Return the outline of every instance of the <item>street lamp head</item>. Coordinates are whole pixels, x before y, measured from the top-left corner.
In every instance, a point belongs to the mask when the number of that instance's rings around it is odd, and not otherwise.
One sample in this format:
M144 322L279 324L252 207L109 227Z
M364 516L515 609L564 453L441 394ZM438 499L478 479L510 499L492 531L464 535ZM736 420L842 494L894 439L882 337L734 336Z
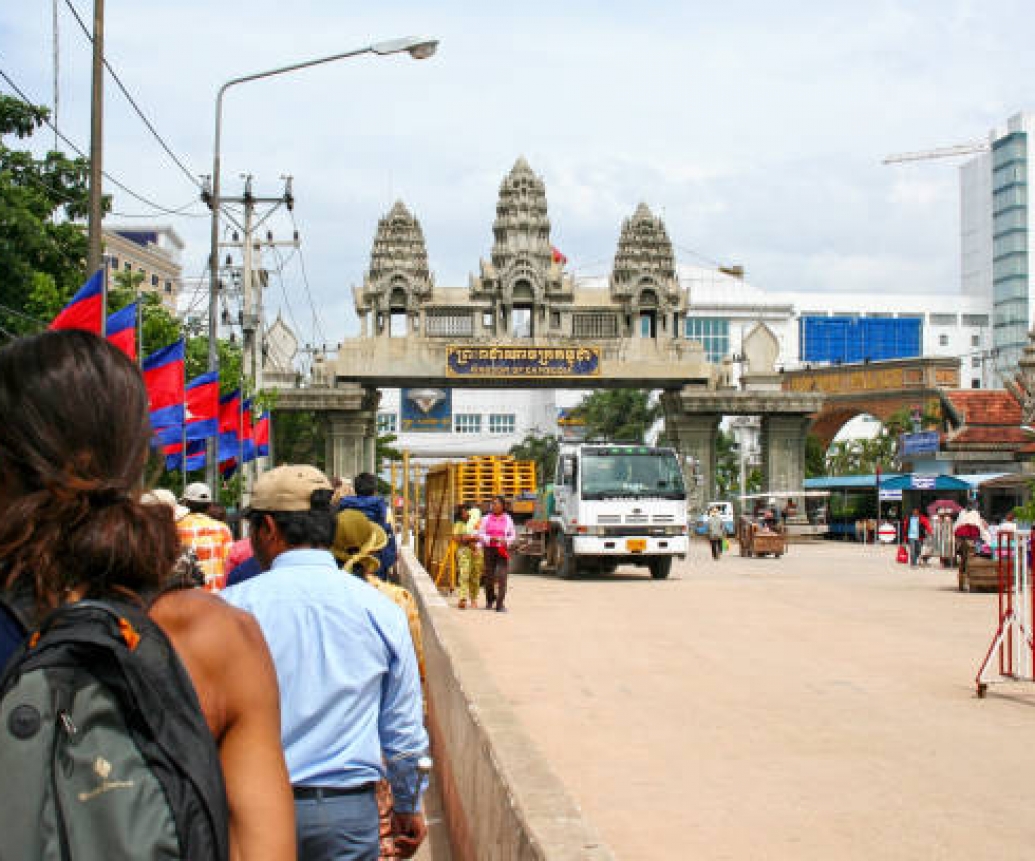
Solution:
M406 52L415 59L426 59L434 55L437 49L438 40L419 37L408 37L377 43L371 46L370 50L376 54L383 55Z

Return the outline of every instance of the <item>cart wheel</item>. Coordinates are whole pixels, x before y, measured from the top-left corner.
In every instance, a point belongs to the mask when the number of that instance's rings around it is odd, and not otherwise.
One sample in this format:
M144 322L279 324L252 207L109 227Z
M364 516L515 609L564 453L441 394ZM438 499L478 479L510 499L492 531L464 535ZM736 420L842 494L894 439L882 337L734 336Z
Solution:
M985 698L987 691L987 683L978 683L977 688L977 694L978 698Z

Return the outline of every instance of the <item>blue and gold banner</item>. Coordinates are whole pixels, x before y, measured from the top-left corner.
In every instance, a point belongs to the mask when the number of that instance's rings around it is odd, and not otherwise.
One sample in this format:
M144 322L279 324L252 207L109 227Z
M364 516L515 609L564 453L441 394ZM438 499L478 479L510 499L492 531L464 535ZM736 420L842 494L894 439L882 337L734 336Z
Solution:
M601 372L601 351L599 347L558 348L544 347L484 347L446 346L446 373L448 377L584 377L599 376Z
M452 431L452 417L451 390L432 388L402 388L401 393L401 431L407 433L448 433Z

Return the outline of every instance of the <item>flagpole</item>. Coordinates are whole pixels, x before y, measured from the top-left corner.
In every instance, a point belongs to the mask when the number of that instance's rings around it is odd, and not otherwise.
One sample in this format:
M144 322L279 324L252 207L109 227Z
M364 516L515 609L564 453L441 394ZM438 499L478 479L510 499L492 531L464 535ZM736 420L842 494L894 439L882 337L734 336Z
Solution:
M107 338L107 319L108 297L108 268L102 255L100 270L102 275L101 284L101 305L100 338Z
M188 399L186 387L186 360L183 363L183 389L184 393L183 404L183 419L181 425L181 455L182 459L181 463L183 490L184 495L187 487L188 467L187 434L187 401ZM139 312L139 302L138 304L138 314Z

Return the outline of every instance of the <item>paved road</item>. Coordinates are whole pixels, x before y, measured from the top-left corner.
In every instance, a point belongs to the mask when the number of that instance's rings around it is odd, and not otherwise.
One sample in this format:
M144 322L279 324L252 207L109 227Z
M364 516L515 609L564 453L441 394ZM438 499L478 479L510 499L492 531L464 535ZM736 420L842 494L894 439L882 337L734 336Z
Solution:
M694 543L690 560L675 567L669 581L651 582L643 569L622 569L612 577L573 581L534 576L512 577L509 615L465 610L464 624L495 680L585 812L621 859L1018 859L1035 857L1035 685L996 686L985 701L976 699L972 679L995 629L995 596L959 594L953 572L897 565L890 550L829 543L793 547L784 559L744 559L732 554L713 564L703 543Z

